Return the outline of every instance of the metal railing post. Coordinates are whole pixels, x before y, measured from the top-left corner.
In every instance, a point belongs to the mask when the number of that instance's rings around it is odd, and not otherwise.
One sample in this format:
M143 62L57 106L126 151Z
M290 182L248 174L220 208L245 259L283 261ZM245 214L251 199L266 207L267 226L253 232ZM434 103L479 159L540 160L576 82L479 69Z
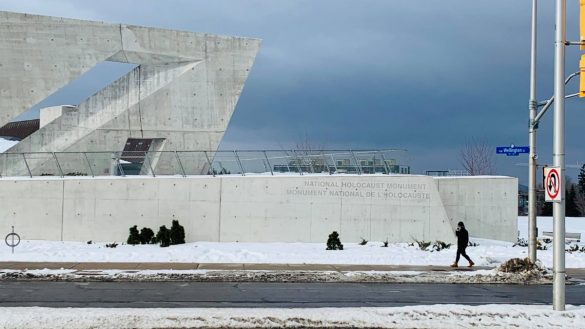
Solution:
M148 156L149 156L150 152L146 152L145 155L145 160L148 160L150 171L151 169L151 173L153 177L156 177L154 169L152 165L152 163Z
M122 167L120 162L120 158L116 151L115 154L115 159L117 167L120 173L120 176L125 177L125 173Z
M211 171L212 176L215 177L216 175L213 169L211 160L210 159L207 153L207 151L204 151L204 154L207 160L209 168L208 169L208 176Z
M29 174L30 178L32 178L32 173L29 166L25 156L25 153L22 153L23 159L26 167Z
M321 154L323 162L323 166L327 168L327 172L331 175L332 174L328 164L327 163L326 156L325 158L325 153L322 152Z
M363 173L361 166L357 160L357 158L352 150L348 151L350 152L356 164L358 171L359 175L362 175L362 171Z
M301 166L299 164L300 160L297 155L295 150L292 150L293 154L294 154L294 158L296 158L296 165L300 175L303 175L303 172Z
M88 165L89 170L91 174L92 178L95 177L93 172L93 168L92 170L91 164L87 156L86 152L81 153L83 154L86 161Z
M234 151L235 158L240 168L242 176L245 176L245 171L243 166L238 155L237 151L234 150L233 153Z
M62 169L58 160L56 156L55 152L52 152L53 157L55 161L61 177L62 179L64 176Z
M174 153L178 163L182 173L183 178L184 177L186 177L186 174L183 166L179 156L176 150L175 149Z
M291 172L290 165L289 166L290 161L288 161L288 157L286 163L286 164L288 172L290 173Z
M312 173L315 173L315 171L311 157L310 153L309 155L306 155L309 162L309 165Z
M385 171L386 174L390 174L390 171L388 165L382 152L380 151L379 151L381 159L382 159L384 165Z
M272 166L267 156L266 151L263 151L264 156L266 160L272 176L274 176L274 172L273 171Z
M338 172L338 170L336 162L334 156L333 158L333 154L330 154L330 158L331 157L334 168L336 175Z

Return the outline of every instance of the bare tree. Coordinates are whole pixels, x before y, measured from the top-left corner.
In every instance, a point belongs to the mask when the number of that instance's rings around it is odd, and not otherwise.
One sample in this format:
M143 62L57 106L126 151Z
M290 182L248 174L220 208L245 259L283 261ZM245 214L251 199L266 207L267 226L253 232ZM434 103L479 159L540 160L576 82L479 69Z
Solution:
M491 175L495 173L495 169L494 150L483 140L472 138L466 142L460 152L460 162L469 175L473 176L480 175Z
M310 172L326 172L329 170L323 155L325 149L325 145L312 141L307 132L305 132L303 136L299 136L293 145L288 148L281 147L287 156L290 157L289 167L299 171Z

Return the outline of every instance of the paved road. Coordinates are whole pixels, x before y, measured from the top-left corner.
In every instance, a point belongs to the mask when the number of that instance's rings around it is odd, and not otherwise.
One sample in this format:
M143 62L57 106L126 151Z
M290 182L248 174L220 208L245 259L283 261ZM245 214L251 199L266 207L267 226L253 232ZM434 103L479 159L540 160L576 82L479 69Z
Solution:
M517 304L550 304L553 286L531 285L481 285L427 284L335 283L214 283L180 282L54 282L22 281L22 282L0 282L0 307L20 306L71 307L163 307L168 308L179 307L364 307L403 306L421 304L440 304L444 303L477 304L510 303ZM585 305L585 285L567 286L567 304Z

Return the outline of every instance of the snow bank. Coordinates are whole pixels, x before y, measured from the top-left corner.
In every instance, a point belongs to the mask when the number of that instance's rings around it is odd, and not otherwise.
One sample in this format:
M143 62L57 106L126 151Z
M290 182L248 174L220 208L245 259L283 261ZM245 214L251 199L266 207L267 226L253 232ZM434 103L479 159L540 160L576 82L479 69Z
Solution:
M0 308L0 327L5 329L22 328L34 329L39 328L49 329L96 328L134 328L138 329L155 328L311 328L430 328L438 329L447 328L566 328L582 328L585 321L585 308L568 306L566 312L554 312L551 306L505 305L479 306L451 305L439 305L384 308L326 308L304 309L281 309L259 308L254 309L230 308L153 309L39 308Z

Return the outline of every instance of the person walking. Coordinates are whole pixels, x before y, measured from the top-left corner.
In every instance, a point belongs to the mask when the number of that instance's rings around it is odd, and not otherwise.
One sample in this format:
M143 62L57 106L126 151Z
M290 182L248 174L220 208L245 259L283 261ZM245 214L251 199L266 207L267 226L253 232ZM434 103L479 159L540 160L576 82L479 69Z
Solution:
M461 255L468 260L469 264L468 267L473 267L474 263L466 253L466 249L468 245L469 241L469 237L468 232L465 228L464 223L460 221L457 226L456 232L457 240L457 249L456 258L455 262L450 267L458 267L458 263Z

